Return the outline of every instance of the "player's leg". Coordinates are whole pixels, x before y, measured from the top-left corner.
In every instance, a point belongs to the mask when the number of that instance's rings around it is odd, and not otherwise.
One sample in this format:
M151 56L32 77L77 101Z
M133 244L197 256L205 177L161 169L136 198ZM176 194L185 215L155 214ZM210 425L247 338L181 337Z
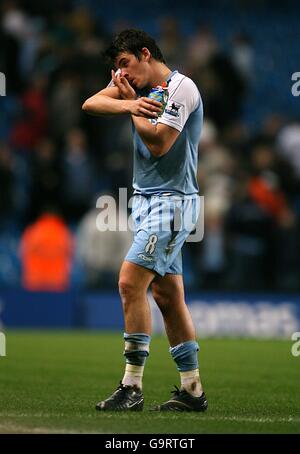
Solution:
M198 360L198 352L199 348L196 338L194 325L191 316L184 299L184 288L182 275L166 274L164 277L158 276L153 280L151 286L152 294L163 316L165 326L170 345L170 352L176 364L180 374L181 384L181 389L176 391L174 397L164 404L157 407L156 410L189 411L204 411L207 407L207 403L200 379Z
M169 340L170 346L173 347L183 342L195 340L196 338L194 325L189 311L185 303L184 296L184 288L182 275L169 274L165 274L165 276L156 276L151 285L152 294L161 312L163 317L167 335Z
M125 372L119 386L113 394L107 399L98 403L95 408L98 410L107 410L116 411L129 410L133 411L142 410L144 400L142 392L142 380L145 362L149 353L149 349L151 329L151 315L149 305L147 298L147 290L156 273L138 265L124 260L120 271L119 282L119 290L122 302L125 322L124 342L125 341L124 355L126 359Z
M122 265L119 276L119 291L122 302L125 322L125 331L128 333L144 333L150 336L151 332L151 314L149 304L147 298L147 290L156 273L142 266L125 260Z
M142 379L146 359L149 353L149 349L151 329L151 312L147 297L147 291L149 286L155 275L155 273L146 268L131 262L124 261L120 271L119 284L119 290L122 302L125 324L125 331L124 335L125 345L124 353L126 360L125 372L122 381L123 384L129 386L135 386L142 390Z

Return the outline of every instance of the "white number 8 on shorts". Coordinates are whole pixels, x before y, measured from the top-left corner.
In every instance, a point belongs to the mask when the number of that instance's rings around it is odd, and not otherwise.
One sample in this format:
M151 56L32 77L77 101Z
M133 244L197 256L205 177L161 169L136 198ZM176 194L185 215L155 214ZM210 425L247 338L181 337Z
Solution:
M156 234L151 234L149 237L148 242L145 247L145 252L150 254L154 254L153 253L155 249L158 238Z

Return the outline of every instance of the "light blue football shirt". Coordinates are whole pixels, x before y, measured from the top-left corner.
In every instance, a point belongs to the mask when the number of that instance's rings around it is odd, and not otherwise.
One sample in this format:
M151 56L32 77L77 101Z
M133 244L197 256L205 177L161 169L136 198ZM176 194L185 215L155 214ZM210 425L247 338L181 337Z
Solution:
M181 74L177 71L173 71L169 77L168 82L169 98L164 113L156 120L149 121L165 124L178 130L180 134L174 144L166 154L159 158L153 157L133 126L134 159L133 172L133 182L134 194L151 195L155 194L168 193L184 195L190 195L199 193L197 181L198 149L203 120L203 107L200 94L194 82L189 78Z

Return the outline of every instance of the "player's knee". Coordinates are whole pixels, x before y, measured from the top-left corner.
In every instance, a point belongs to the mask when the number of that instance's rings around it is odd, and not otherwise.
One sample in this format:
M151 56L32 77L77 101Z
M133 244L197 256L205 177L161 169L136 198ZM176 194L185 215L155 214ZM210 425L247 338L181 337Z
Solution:
M125 278L120 278L119 283L119 292L122 299L126 301L132 299L132 298L136 292L136 289L132 282Z
M167 312L171 305L171 297L164 292L154 289L152 289L152 294L154 299L156 303L159 307L162 312Z

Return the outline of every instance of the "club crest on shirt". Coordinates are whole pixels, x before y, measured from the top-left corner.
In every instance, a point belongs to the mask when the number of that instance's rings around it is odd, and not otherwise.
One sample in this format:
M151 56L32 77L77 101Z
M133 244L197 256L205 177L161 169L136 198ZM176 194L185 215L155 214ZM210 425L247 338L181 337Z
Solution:
M183 106L184 105L174 101L170 101L167 106L165 110L165 114L166 113L175 117L179 117L179 111Z

